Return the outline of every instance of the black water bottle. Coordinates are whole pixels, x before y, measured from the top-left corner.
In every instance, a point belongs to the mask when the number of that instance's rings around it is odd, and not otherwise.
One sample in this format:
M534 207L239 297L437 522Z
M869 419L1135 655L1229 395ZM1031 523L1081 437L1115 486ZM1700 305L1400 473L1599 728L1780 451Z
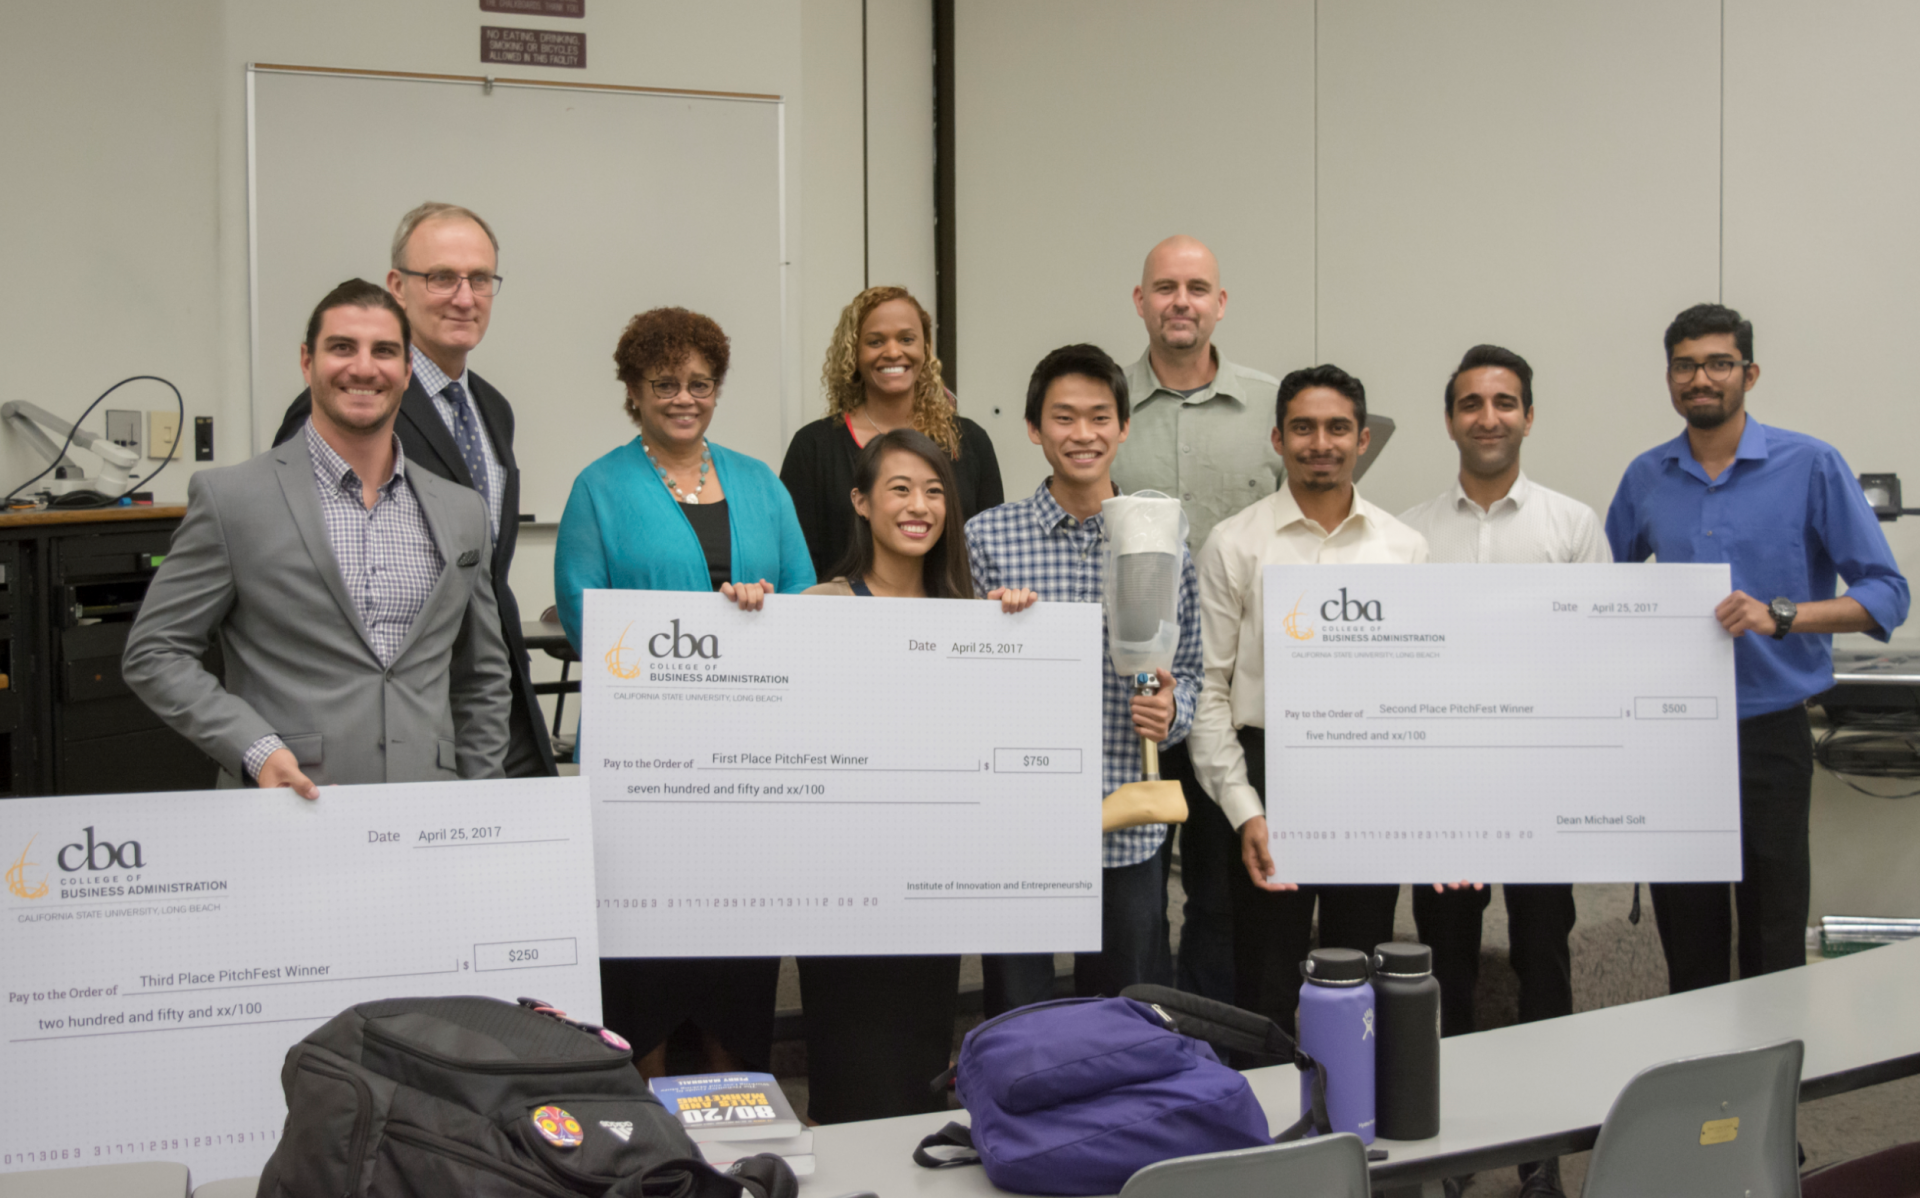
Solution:
M1392 941L1375 946L1373 983L1377 1007L1376 1088L1377 1135L1393 1140L1420 1140L1436 1136L1440 1125L1440 986L1432 974L1432 953L1426 945Z

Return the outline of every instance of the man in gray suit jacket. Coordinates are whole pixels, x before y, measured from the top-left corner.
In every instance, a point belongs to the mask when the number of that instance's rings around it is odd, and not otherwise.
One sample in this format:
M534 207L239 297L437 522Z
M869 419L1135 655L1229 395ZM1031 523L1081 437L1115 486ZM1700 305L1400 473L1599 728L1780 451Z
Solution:
M315 401L305 433L244 464L200 473L190 482L188 511L150 588L124 654L124 675L134 690L163 720L214 758L231 777L316 797L318 784L500 777L508 739L511 674L490 581L490 515L477 493L407 465L392 427L408 383L410 332L405 312L384 289L356 278L323 298L309 322L300 362ZM200 664L215 635L225 662L224 684Z

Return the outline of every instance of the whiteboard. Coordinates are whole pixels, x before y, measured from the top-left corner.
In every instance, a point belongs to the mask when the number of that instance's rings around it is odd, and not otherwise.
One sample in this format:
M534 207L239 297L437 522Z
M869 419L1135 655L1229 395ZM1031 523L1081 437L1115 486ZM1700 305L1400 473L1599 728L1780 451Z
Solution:
M785 449L783 264L782 105L777 101L355 74L316 73L248 67L253 447L267 449L288 405L303 388L297 356L311 309L335 284L354 275L384 284L391 238L402 214L427 199L460 204L483 216L499 238L501 286L486 337L467 364L505 394L515 411L522 511L545 523L558 522L575 476L590 462L633 437L611 355L627 319L654 306L680 305L712 316L731 338L731 364L709 439L777 465Z

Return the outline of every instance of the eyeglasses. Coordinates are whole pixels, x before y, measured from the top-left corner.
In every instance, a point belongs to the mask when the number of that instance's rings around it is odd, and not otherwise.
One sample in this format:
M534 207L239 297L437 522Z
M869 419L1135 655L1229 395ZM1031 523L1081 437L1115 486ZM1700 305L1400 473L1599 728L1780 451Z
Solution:
M451 295L457 292L462 281L467 282L475 295L488 297L498 294L504 282L504 276L487 272L476 272L465 275L446 270L421 272L398 267L400 274L423 279L429 293L440 295Z
M682 386L678 379L670 377L663 377L647 380L649 386L656 397L663 400L673 398L680 393ZM713 396L717 389L717 382L710 378L695 378L687 381L686 388L689 395L696 399L704 399Z
M1708 379L1716 383L1725 382L1739 369L1751 364L1748 360L1712 359L1702 364L1686 358L1675 358L1670 361L1669 372L1673 381L1683 384L1693 379L1697 371L1704 370Z

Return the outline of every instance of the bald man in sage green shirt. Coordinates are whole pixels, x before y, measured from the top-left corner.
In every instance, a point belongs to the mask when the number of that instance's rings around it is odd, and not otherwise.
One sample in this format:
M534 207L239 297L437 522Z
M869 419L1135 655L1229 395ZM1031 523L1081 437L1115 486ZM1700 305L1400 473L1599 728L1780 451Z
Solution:
M1133 298L1149 337L1147 352L1126 372L1133 405L1128 440L1121 445L1111 473L1124 494L1155 489L1181 500L1190 526L1189 545L1197 556L1216 523L1276 491L1283 475L1283 461L1270 444L1279 382L1273 376L1231 363L1211 344L1213 330L1226 311L1227 297L1213 253L1197 239L1179 234L1160 242L1149 254ZM1186 895L1177 976L1179 988L1230 1004L1234 997L1231 899L1227 880L1239 864L1238 840L1224 814L1199 786L1184 743L1161 751L1162 777L1179 779L1188 800L1189 819L1180 832L1181 874Z

